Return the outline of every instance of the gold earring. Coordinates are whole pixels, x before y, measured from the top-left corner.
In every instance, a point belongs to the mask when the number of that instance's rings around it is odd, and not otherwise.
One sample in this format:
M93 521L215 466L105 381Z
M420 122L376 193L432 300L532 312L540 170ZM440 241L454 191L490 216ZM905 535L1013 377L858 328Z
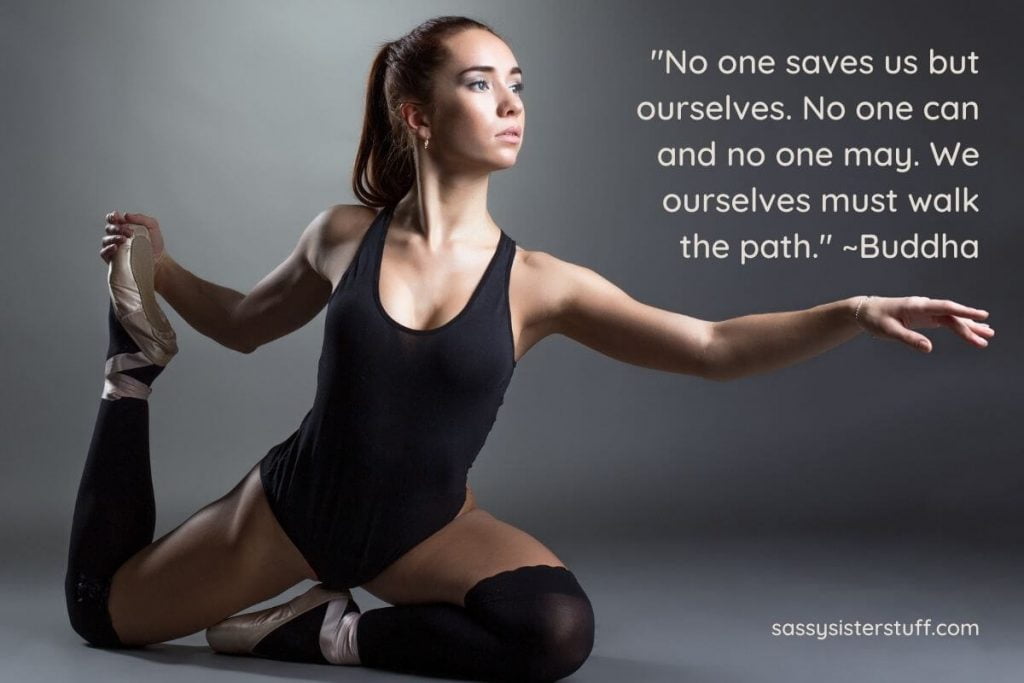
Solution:
M429 144L429 139L425 139L424 142L424 149L428 149L427 148Z

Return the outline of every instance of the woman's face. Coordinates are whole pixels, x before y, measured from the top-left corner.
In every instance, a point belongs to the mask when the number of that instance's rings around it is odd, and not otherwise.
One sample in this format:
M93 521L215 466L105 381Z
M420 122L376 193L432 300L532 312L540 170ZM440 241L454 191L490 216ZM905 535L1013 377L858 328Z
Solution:
M430 145L426 152L443 165L476 169L486 172L510 167L515 163L523 138L525 123L525 110L522 98L523 76L510 49L501 39L483 29L467 29L446 40L452 58L435 74L433 89L434 101L429 116ZM501 132L511 127L519 128L519 136L500 136Z

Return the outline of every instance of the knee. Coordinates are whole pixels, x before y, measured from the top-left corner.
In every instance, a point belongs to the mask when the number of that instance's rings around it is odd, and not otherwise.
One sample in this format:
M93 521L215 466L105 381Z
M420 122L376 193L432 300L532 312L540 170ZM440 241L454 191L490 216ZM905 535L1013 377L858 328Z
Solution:
M96 579L80 573L76 574L69 572L65 579L65 595L70 622L74 631L93 646L104 648L123 648L128 647L122 642L113 628L108 609L110 580Z
M536 565L505 571L480 581L465 596L465 607L503 637L508 646L508 666L515 680L557 680L568 676L581 667L594 648L595 618L590 600L571 572L563 567Z
M595 629L595 621L591 603L585 595L571 596L555 593L546 595L535 613L536 621L520 642L524 650L522 654L523 677L528 680L556 680L567 677L579 669L588 658L593 648Z

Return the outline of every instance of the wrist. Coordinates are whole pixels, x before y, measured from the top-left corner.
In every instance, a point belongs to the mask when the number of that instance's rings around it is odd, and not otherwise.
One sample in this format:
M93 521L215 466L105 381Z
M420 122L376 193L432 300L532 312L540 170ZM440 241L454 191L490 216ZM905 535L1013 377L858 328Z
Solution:
M865 306L869 300L874 296L872 295L862 295L851 298L852 315L853 319L859 330L866 330L868 329L864 326Z

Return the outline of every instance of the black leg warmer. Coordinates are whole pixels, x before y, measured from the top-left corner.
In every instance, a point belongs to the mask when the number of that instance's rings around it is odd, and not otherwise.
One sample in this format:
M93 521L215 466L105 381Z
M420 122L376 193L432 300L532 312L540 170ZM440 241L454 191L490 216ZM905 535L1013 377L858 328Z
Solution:
M98 415L78 492L72 525L65 588L67 606L72 628L86 640L99 647L124 647L112 626L107 606L111 578L120 566L139 550L152 542L155 529L155 502L150 470L148 401L134 398L123 398L116 400L100 399Z
M358 625L358 647L362 665L395 671L486 681L552 681L567 677L582 665L593 649L595 621L591 603L571 571L563 567L536 565L501 572L478 582L464 597L465 608L446 603L394 606L364 612Z

